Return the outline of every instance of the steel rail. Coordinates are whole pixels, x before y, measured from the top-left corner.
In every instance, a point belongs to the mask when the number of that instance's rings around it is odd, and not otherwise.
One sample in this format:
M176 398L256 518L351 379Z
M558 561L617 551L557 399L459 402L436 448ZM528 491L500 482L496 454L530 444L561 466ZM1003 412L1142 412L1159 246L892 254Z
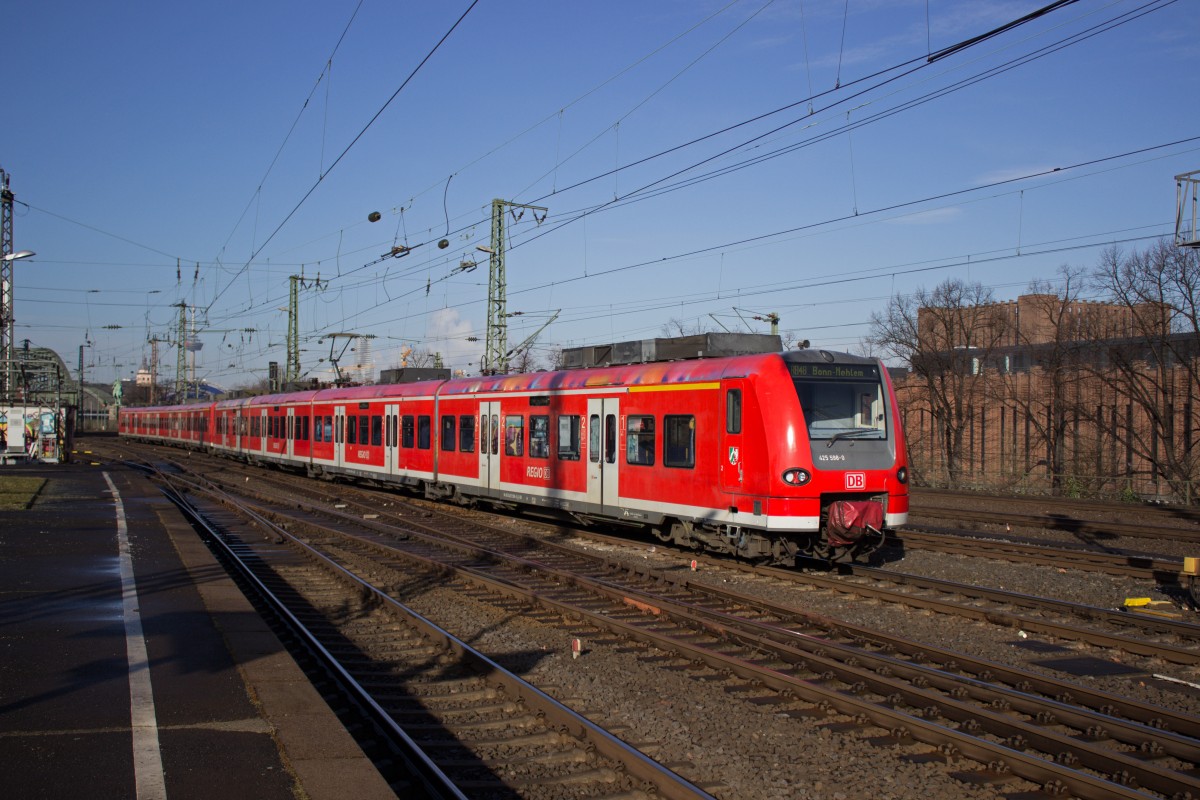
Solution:
M1002 534L990 534L910 524L889 537L889 542L903 547L914 543L919 549L977 557L988 557L1015 562L1068 568L1153 581L1160 584L1171 585L1179 582L1183 567L1182 560L1127 553L1098 552L1086 549L1017 541Z
M1084 535L1102 538L1129 537L1133 538L1160 539L1183 542L1200 543L1200 531L1170 526L1150 526L1143 522L1135 523L1113 521L1097 522L1056 514L1038 514L1032 515L1009 513L998 514L994 511L974 511L963 509L943 509L924 508L910 512L910 525L919 526L922 519L966 521L990 523L1005 522L1017 526L1067 532L1076 535Z
M235 507L277 536L282 537L358 588L360 592L404 617L426 636L460 660L468 659L480 665L483 674L500 684L529 708L546 719L548 723L626 769L632 777L655 790L660 796L669 800L716 800L711 795L522 679L431 621L399 602L271 520L261 511L223 492L192 483L194 490L208 493L227 507ZM371 708L383 717L389 727L399 732L407 742L413 741L371 695L339 664L338 669L366 698ZM436 767L435 762L414 743L426 761Z
M815 702L832 703L846 713L862 714L892 730L905 730L919 740L942 745L950 741L963 752L985 762L1000 760L1013 765L1015 773L1044 784L1060 783L1082 797L1146 797L1141 793L1014 750L1033 743L1053 757L1066 757L1089 768L1112 773L1115 762L1117 775L1170 793L1200 790L1200 782L1102 747L1093 747L1076 739L1013 720L1004 713L988 711L901 681L884 678L865 670L742 631L735 631L734 619L703 623L709 632L803 666L804 670L822 673L833 671L843 682L890 698L901 697L905 704L934 713L966 727L985 721L988 731L1003 736L1012 746L999 745L886 706L848 696L846 692L816 685L812 680L785 675L775 670L621 620L610 613L595 612L516 585L512 580L498 579L477 568L454 567L494 591L540 603L567 616L582 617L594 625L655 646L683 652L683 656L767 685L773 684ZM599 581L551 571L552 578L578 586L589 584L614 602L628 607L631 593L627 587L601 585ZM526 560L476 546L475 559L508 560L523 569L539 566ZM655 603L658 613L683 616L688 613L652 594L635 598L643 604ZM367 545L407 559L423 559L410 553L397 553L393 546L370 540ZM1095 720L1096 716L1055 705L1053 713ZM901 662L892 666L899 671L918 671L922 668ZM1102 717L1110 729L1123 726L1119 721ZM1183 752L1189 752L1186 742L1177 742ZM456 547L472 549L460 542Z

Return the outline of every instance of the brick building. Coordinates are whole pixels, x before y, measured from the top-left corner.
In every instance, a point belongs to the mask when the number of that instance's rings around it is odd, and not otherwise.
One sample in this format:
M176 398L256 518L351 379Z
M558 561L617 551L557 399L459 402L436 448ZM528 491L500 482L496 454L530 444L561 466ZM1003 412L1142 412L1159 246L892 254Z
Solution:
M920 308L917 314L916 345L909 368L894 375L915 476L928 484L1168 498L1190 502L1197 496L1191 482L1200 477L1200 454L1193 456L1197 428L1198 338L1194 333L1172 333L1169 309L1156 303L1131 306L1081 301L1067 302L1054 295L1030 294L1008 302L950 309Z

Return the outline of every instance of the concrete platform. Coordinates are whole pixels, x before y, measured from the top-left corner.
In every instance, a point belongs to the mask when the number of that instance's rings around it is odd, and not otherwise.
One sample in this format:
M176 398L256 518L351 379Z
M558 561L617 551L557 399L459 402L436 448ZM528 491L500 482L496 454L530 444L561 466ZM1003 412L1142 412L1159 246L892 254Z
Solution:
M263 798L391 798L395 796L291 658L174 507L140 473L117 464L83 462L63 465L4 466L0 476L45 477L46 483L28 510L0 510L0 798Z

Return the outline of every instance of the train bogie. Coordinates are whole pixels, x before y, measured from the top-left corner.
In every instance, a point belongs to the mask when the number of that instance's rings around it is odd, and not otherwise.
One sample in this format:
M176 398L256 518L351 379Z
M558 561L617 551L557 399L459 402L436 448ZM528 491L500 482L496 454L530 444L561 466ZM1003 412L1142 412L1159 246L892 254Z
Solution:
M315 391L217 402L200 406L122 410L122 434L198 446L245 459L299 468L324 477L346 476L416 489L431 498L557 512L584 523L604 522L650 529L663 541L759 560L786 562L803 555L830 558L861 555L879 544L886 530L904 522L907 514L907 460L890 380L879 361L817 350L788 353Z

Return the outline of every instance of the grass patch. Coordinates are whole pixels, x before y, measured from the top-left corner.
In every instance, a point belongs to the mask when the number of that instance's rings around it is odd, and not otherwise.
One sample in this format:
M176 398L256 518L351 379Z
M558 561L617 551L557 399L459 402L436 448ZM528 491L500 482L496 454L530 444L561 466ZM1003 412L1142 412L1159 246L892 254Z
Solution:
M0 476L0 510L25 510L29 508L38 494L46 483L46 478L11 476Z

